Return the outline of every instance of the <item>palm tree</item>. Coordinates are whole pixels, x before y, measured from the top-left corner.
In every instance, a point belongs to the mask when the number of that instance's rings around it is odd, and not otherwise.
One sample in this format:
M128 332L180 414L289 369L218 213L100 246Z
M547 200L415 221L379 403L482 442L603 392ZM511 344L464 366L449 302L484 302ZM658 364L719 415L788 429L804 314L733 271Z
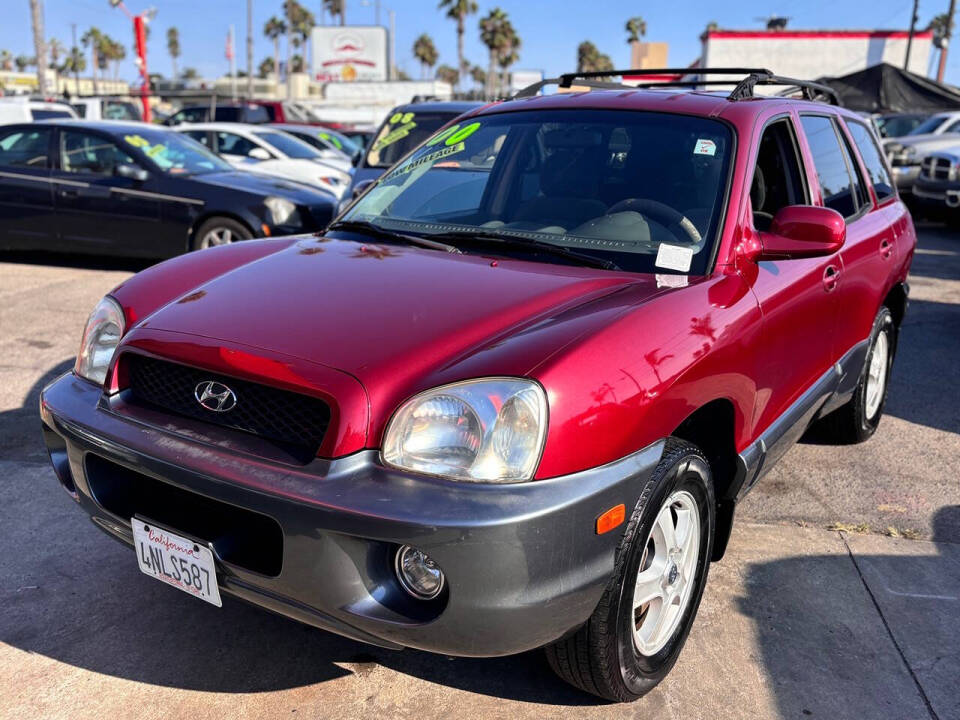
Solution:
M198 79L199 75L198 71L194 68L190 67L186 67L181 73L180 77L185 80L189 80Z
M266 57L259 65L257 69L257 76L262 79L266 79L274 69L276 60L275 58Z
M63 73L71 73L74 75L76 84L76 92L79 93L79 74L86 69L86 60L85 56L79 47L73 46L65 59L62 68Z
M316 24L315 16L310 11L301 6L301 11L299 15L295 29L295 33L299 38L305 50L304 54L305 58L301 72L305 72L309 58L310 45L309 40L313 28Z
M448 65L444 64L437 68L436 75L436 79L454 86L459 82L459 72L454 68Z
M7 50L5 49L0 52L0 70L7 71L13 71L14 63L13 55Z
M486 97L493 97L495 93L495 85L497 76L496 69L500 54L509 41L509 33L512 29L506 13L498 7L490 11L490 13L479 22L481 40L488 49L489 54L488 61L488 68L486 76L487 84L485 91Z
M126 56L126 48L120 43L115 41L107 36L105 36L106 44L106 51L104 54L107 60L113 62L113 79L116 81L118 77L120 63Z
M625 29L628 34L628 44L632 44L640 41L640 39L646 35L646 31L647 29L645 20L641 16L636 16L629 19L625 25Z
M323 0L323 8L330 14L331 18L335 17L339 17L339 23L341 26L345 25L345 0Z
M421 64L421 78L428 77L430 68L431 70L438 60L438 53L431 37L424 33L419 36L415 41L413 47L413 53L415 57Z
M507 40L499 54L498 61L501 71L501 89L510 87L507 69L519 59L518 51L521 45L521 40L517 35L512 25L508 22Z
M304 63L304 59L300 54L296 54L292 56L291 63L291 72L303 72L305 67Z
M584 41L577 47L577 71L582 72L605 71L614 69L612 61L609 56L605 54L601 54L594 44L589 41Z
M38 81L39 90L42 94L46 89L46 82L47 54L44 41L44 24L42 0L30 0L31 15Z
M66 49L62 43L55 38L51 38L46 44L46 48L50 58L50 68L53 70L54 76L53 88L55 93L59 93L59 74L62 68L60 63L60 59Z
M464 25L466 16L477 12L478 8L476 0L440 0L438 9L447 9L446 17L456 21L458 65L458 76L466 76L469 70L469 64L464 57Z
M89 47L91 52L91 64L94 92L95 95L99 95L99 88L98 71L100 64L99 52L103 36L101 32L98 28L92 27L81 37L81 42L85 47Z
M470 71L470 77L476 85L482 89L486 83L487 75L485 71L478 65L474 65Z
M166 34L168 55L170 55L173 69L172 78L175 82L178 76L177 65L177 59L181 54L181 49L179 39L179 33L177 27L169 27Z
M34 58L23 55L18 55L14 61L18 71L21 72L25 72L27 68L36 64L36 59Z
M273 58L273 72L276 79L279 79L279 55L280 51L279 47L280 37L286 33L287 27L283 19L273 16L267 22L264 27L264 35L273 42L274 47Z

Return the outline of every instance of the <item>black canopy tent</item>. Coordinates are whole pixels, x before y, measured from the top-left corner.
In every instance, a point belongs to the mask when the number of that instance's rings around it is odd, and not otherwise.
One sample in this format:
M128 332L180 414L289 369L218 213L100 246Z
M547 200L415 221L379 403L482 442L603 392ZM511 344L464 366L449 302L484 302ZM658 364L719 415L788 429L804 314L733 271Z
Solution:
M817 82L831 87L837 94L842 106L855 111L872 112L933 112L960 108L960 90L886 63L880 63L854 73L839 77L821 77Z

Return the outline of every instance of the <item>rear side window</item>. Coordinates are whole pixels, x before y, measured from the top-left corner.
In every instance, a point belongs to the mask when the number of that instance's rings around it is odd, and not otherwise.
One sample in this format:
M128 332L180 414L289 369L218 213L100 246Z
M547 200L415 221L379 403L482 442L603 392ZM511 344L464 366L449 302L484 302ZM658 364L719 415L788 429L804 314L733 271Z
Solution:
M48 128L33 128L10 131L0 136L0 166L42 169L47 168L51 135L52 131Z
M240 112L240 108L227 106L227 107L216 107L214 118L216 122L237 122L241 121Z
M218 153L228 155L249 156L252 150L258 147L255 143L241 136L232 133L222 132L218 132L217 137Z
M266 107L260 106L247 107L247 112L244 121L248 123L252 123L256 124L263 123L271 122L271 116Z
M855 176L851 176L852 167L840 140L833 122L829 117L804 115L800 119L808 143L823 196L824 205L839 212L844 218L850 218L858 213L857 192L860 188L855 188Z
M878 201L881 202L895 194L893 182L875 139L867 127L859 122L847 121L847 126L867 170L870 181L876 193Z
M73 118L73 116L68 110L44 109L33 109L31 112L33 120L58 119L69 118Z
M141 120L140 113L132 103L128 102L109 100L104 100L102 108L102 115L104 119L119 120L132 120L137 121Z

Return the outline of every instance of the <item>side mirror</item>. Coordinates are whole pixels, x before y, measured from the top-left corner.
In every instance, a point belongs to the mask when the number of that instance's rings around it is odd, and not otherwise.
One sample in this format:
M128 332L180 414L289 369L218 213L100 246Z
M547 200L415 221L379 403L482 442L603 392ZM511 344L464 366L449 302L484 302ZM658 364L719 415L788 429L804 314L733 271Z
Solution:
M255 147L248 153L248 157L261 161L266 160L270 160L272 156L268 151L259 147Z
M145 182L149 177L148 171L138 166L130 164L120 164L115 167L115 174L118 176L134 180L138 182Z
M768 231L759 233L760 246L752 254L754 261L818 257L831 255L842 248L846 237L846 225L842 216L832 209L815 206L802 206L798 205L783 208L777 212Z
M355 198L357 197L367 190L376 180L371 179L367 179L359 182L354 186L352 193L352 197Z

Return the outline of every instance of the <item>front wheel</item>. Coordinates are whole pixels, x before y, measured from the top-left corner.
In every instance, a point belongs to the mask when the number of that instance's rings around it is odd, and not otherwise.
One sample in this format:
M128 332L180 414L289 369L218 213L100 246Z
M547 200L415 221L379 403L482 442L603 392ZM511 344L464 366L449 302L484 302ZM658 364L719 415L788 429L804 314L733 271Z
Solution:
M246 226L235 220L225 217L214 217L207 220L197 229L191 242L191 250L199 250L235 242L252 238L252 234Z
M671 438L631 517L618 550L614 575L593 615L577 633L546 648L548 663L561 678L586 691L612 701L633 701L650 691L665 677L677 659L695 618L706 581L715 528L715 501L709 464L702 452L693 444Z

